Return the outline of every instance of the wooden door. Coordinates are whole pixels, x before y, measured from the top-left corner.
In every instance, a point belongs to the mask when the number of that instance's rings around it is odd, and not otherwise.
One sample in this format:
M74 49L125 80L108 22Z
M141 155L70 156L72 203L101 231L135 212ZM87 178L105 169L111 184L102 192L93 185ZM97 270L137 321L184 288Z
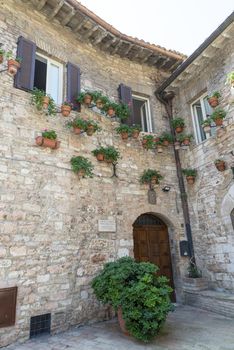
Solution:
M144 225L142 226L134 226L133 232L134 242L134 258L138 261L150 262L156 264L159 268L158 274L166 276L170 282L170 286L174 289L173 277L172 273L171 258L167 227L164 225ZM172 296L173 301L176 299Z

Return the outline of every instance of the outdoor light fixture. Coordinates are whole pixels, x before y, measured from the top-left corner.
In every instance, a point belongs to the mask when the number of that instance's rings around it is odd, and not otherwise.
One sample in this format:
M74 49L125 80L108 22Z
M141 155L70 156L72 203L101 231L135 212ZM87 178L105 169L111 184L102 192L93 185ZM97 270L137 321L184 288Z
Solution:
M166 185L166 187L165 185L162 189L163 192L169 192L171 188L171 187Z

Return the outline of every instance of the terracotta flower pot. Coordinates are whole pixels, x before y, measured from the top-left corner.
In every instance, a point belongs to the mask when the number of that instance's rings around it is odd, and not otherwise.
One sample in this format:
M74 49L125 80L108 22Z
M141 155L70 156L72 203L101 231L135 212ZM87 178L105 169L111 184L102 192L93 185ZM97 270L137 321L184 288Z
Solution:
M85 173L85 170L84 169L80 169L77 173L78 176L80 177L84 177Z
M67 105L62 105L61 108L61 112L64 117L68 117L70 114L71 110L71 106Z
M187 183L190 184L194 184L195 181L195 177L193 176L186 176Z
M111 117L113 117L115 114L115 110L111 107L110 107L107 112L107 114Z
M3 55L0 55L0 64L3 63Z
M219 103L218 98L214 96L215 97L212 97L208 99L208 103L209 103L211 107L215 107L219 105Z
M215 163L215 165L218 171L222 172L226 170L226 165L225 161L221 161L217 163Z
M122 312L122 308L120 306L117 311L118 319L118 320L120 327L121 331L126 335L129 336L130 334L126 328L125 321L123 318Z
M158 182L157 176L152 176L151 180L151 184L157 184Z
M91 103L92 101L92 96L88 94L87 93L84 97L84 105L85 103L88 107Z
M182 144L187 146L190 145L190 140L189 139L185 139L182 143Z
M102 100L97 100L96 103L96 107L100 109L104 108L103 107L103 103Z
M211 126L207 125L209 126L205 126L204 125L203 130L205 133L210 133L211 130Z
M137 130L133 130L132 132L132 136L135 140L136 139L139 137L140 132Z
M58 148L57 140L45 138L43 138L43 145L44 147L48 147L52 149L54 149Z
M99 152L96 156L97 160L100 161L104 161L104 154L100 153Z
M175 128L176 133L181 133L184 129L185 128L180 126Z
M217 126L219 126L223 125L223 119L219 118L218 119L214 119L216 120L214 121L216 125Z
M43 99L43 103L42 101L43 107L43 109L47 109L48 107L50 98L48 96L44 96Z
M122 140L127 140L128 138L128 132L122 132L121 135Z
M168 140L164 140L163 143L164 146L169 146L169 141Z
M94 127L93 125L89 125L88 127L87 125L87 129L86 132L88 136L92 136L94 133L95 132Z
M163 153L163 147L161 145L157 145L157 152L159 153Z
M73 127L73 129L74 133L78 135L79 134L81 134L81 129L77 127Z
M43 144L43 137L41 136L37 136L35 140L37 145L40 146L44 145Z
M8 61L8 73L13 76L17 74L17 72L20 67L20 63L12 59L11 59L9 60Z

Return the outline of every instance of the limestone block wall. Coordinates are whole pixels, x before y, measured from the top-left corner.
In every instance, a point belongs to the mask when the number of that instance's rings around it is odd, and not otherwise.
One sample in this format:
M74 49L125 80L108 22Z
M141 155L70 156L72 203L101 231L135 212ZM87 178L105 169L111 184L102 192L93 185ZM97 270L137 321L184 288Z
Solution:
M234 291L234 229L232 225L230 215L231 211L234 207L233 184L233 175L231 169L234 165L234 158L231 153L234 149L234 111L233 96L231 96L230 87L225 83L227 74L233 70L234 54L234 43L230 41L222 50L222 54L217 54L208 60L205 57L203 65L197 68L196 75L182 83L176 97L174 107L175 113L185 118L187 125L186 133L194 132L192 122L190 104L205 91L209 94L215 91L220 91L221 95L219 107L224 108L227 114L223 129L217 129L215 135L197 145L193 142L189 150L181 150L180 152L183 168L196 168L198 171L198 176L194 185L187 186L189 203L196 256L198 264L209 281L210 287L219 290ZM219 172L214 165L214 161L219 158L223 158L227 163L227 170L224 172Z
M133 254L132 225L139 215L148 212L157 214L167 223L169 230L173 269L177 295L179 300L181 285L181 271L187 262L179 257L179 240L184 238L183 218L179 196L174 159L170 148L161 155L143 149L139 140L122 141L113 130L118 123L87 109L82 109L81 116L99 121L102 131L89 138L85 133L78 137L65 127L66 120L59 114L54 117L50 117L38 112L31 103L30 93L14 88L12 78L3 72L0 77L0 200L0 288L18 286L16 321L15 326L0 329L0 346L4 346L16 340L28 339L29 333L30 317L48 312L52 314L52 332L62 331L71 325L107 318L109 313L108 309L101 307L94 297L90 285L91 280L105 262L124 255ZM40 15L21 3L10 0L1 5L0 24L0 37L5 49L16 49L17 36L22 35L36 42L39 48L65 64L68 60L79 65L82 73L82 87L99 88L109 96L117 98L117 86L122 82L131 86L134 90L151 96L150 100L155 129L158 133L168 127L168 122L163 117L163 109L153 96L155 85L152 75L159 74L151 68L133 63L116 57L109 57L86 44L77 41L69 31L65 32L58 25L49 23ZM112 177L112 165L98 163L90 152L100 145L114 145L120 150L121 158L117 167L118 178ZM149 167L158 169L164 177L161 185L156 188L157 196L157 205L148 204L147 187L139 184L139 177L143 171ZM70 159L74 154L88 157L95 166L93 179L80 179L71 171ZM45 128L55 130L61 143L60 149L55 150L35 146L35 137ZM113 233L98 232L98 219L115 219L118 229ZM161 188L165 184L172 186L169 193L162 192Z

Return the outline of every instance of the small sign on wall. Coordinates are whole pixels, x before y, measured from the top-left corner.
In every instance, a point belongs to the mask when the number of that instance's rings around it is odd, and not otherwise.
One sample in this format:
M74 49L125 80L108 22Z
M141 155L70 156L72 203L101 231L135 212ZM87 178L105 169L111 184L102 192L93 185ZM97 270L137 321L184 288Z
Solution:
M112 219L107 219L105 220L98 220L98 231L101 232L116 232L116 220Z

